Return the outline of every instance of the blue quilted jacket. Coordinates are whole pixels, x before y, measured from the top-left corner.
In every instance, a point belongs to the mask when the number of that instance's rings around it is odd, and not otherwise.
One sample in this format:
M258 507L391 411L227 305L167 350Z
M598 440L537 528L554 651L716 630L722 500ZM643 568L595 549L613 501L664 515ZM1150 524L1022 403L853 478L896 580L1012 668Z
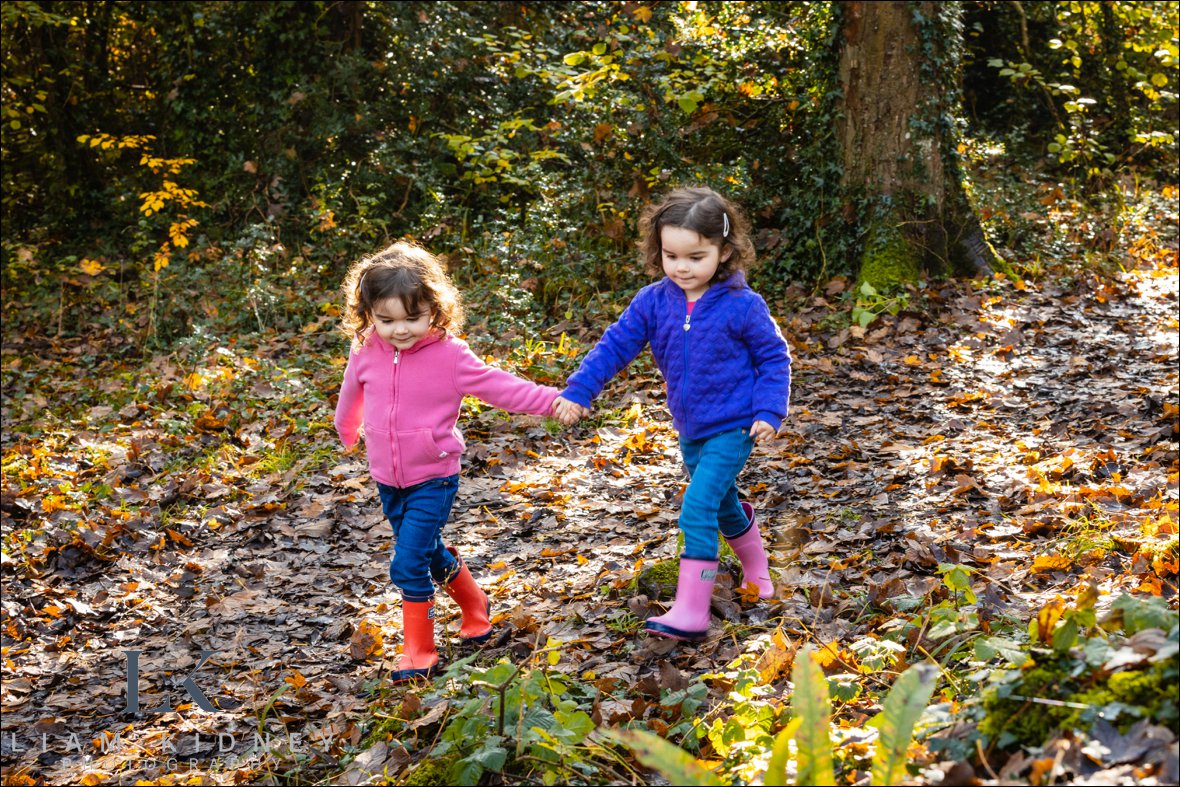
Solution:
M667 398L676 429L688 439L700 439L737 428L748 428L758 419L778 428L787 414L790 382L790 360L788 347L763 298L749 288L741 272L708 288L689 315L683 290L667 277L642 289L581 362L579 369L569 379L563 397L586 408L612 377L630 363L648 343L667 384Z

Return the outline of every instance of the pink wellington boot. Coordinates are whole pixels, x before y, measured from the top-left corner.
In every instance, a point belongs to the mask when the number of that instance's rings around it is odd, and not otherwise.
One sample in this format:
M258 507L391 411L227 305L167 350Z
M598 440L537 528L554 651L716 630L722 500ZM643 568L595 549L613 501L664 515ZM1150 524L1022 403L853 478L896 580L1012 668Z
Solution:
M699 641L707 636L710 620L710 602L718 565L718 560L699 560L682 558L680 562L676 596L672 609L663 615L647 619L644 629L649 633L680 640Z
M750 524L748 530L740 536L733 538L726 537L727 542L740 561L743 573L742 584L753 582L757 587L760 599L774 598L775 593L769 570L768 558L757 523L753 506L745 501L741 505Z

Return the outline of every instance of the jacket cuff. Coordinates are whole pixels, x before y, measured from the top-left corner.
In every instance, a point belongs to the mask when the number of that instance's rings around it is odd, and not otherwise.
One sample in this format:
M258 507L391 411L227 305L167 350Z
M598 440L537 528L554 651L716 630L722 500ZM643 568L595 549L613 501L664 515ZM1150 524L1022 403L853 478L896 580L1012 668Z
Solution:
M586 408L590 408L592 399L588 392L583 389L576 387L569 387L559 394L560 397Z
M783 421L783 417L775 413L767 411L761 411L756 413L753 420L756 421L763 421L769 424L775 428L776 432L780 429Z

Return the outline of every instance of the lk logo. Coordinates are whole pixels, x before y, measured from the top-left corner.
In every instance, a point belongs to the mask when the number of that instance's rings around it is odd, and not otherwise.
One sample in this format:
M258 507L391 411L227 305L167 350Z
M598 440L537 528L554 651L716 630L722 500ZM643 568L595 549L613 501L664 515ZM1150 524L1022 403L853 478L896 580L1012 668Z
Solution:
M127 657L127 698L126 713L139 713L139 660L140 650L124 650ZM199 662L180 684L188 693L192 700L203 710L211 713L217 710L192 677L211 656L219 652L214 650L201 650ZM161 713L173 711L170 697L166 692L163 707L147 710L151 713Z

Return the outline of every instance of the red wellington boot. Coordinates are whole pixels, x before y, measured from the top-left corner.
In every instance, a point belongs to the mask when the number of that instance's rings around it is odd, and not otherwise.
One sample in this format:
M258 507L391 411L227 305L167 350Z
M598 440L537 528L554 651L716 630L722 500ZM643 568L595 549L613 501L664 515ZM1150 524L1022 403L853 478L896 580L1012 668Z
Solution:
M476 583L467 566L454 547L446 546L447 550L459 561L459 570L451 582L444 586L445 592L459 605L462 614L461 621L460 637L463 641L479 644L486 642L491 637L490 602L487 596Z
M397 670L391 673L390 681L396 683L421 678L430 678L436 671L440 661L434 641L433 600L417 602L404 600L402 604L403 616L403 654Z

